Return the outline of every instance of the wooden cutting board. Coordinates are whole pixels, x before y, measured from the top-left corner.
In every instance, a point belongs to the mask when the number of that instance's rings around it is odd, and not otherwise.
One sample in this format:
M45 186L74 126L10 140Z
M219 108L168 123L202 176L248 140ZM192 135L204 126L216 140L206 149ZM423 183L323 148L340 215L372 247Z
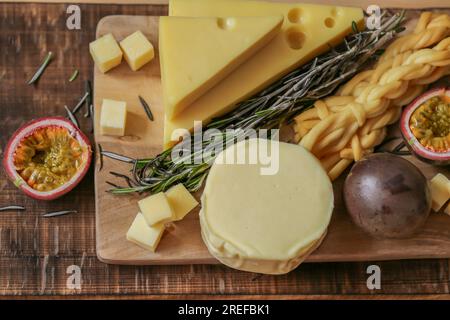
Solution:
M96 143L100 143L105 151L112 151L132 157L151 157L162 151L163 127L163 112L158 54L158 17L136 16L107 16L98 23L97 37L111 32L118 41L136 30L141 30L156 47L156 58L138 72L132 72L125 61L118 67L103 75L95 68L94 75L95 133ZM175 224L168 229L162 239L156 253L149 252L127 241L125 235L138 210L137 201L144 196L133 195L115 196L105 192L109 188L106 181L124 184L121 180L110 175L110 171L126 173L130 170L130 165L104 158L103 168L99 172L99 160L97 156L95 179L96 187L96 231L97 253L100 260L107 263L140 265L149 264L205 264L218 263L208 252L201 239L198 215L198 210L189 214L184 220ZM335 197L335 208L327 236L320 248L309 257L306 261L361 261L424 258L450 258L450 216L432 213L421 233L413 238L401 240L376 240L369 237L352 224L343 206L341 192L344 176L334 183ZM103 136L99 134L99 114L102 98L122 100L127 102L129 113L126 136L121 138ZM437 169L408 156L429 179L437 173ZM138 95L142 96L150 105L155 118L154 122L149 121L139 103ZM450 177L450 171L446 170L445 174Z

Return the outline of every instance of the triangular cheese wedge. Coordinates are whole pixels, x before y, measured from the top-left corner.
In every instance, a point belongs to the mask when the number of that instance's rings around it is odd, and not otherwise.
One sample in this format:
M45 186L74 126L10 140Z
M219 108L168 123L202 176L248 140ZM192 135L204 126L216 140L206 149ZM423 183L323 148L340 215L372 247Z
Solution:
M265 45L278 33L283 21L283 15L276 16L250 17L208 18L160 17L159 44L161 66L161 74L163 85L164 105L166 116L170 119L179 114L194 101L225 77L237 67Z
M230 112L238 102L246 99L265 88L284 75L307 62L342 41L345 36L352 32L352 22L356 23L361 30L364 28L364 20L363 11L359 8L342 7L297 3L281 3L258 1L205 0L170 0L169 15L198 17L205 16L257 16L281 14L285 16L284 22L281 30L271 42L246 61L213 88L203 95L192 104L179 116L173 119L166 118L164 132L165 136L164 140L166 148L173 144L172 135L175 129L193 129L195 120L200 121L205 125L213 118Z

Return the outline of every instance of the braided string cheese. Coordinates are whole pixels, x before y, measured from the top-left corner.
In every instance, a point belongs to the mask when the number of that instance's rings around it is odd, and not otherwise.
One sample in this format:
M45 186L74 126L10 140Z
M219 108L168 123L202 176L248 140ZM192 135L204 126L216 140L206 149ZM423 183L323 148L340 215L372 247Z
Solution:
M309 150L319 159L333 181L354 161L358 161L366 154L372 153L375 146L379 145L384 139L386 135L386 126L395 123L399 119L401 112L401 107L409 103L421 93L427 84L431 83L450 72L450 18L447 14L436 15L429 13L423 13L420 18L413 33L399 38L390 45L380 58L374 69L361 72L352 78L348 83L341 87L336 96L329 97L316 102L313 108L306 111L295 118L295 126L296 136L302 146Z
M388 47L379 61L382 61L409 50L415 50L432 46L445 37L450 25L448 14L433 14L430 12L423 12L421 15L412 33L399 38Z

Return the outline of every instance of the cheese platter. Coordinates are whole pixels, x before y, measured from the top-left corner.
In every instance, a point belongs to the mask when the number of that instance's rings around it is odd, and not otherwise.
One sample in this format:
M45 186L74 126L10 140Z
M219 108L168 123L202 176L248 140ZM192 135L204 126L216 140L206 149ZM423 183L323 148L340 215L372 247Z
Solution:
M95 158L96 242L98 259L106 263L135 265L222 264L238 270L268 274L286 274L305 262L362 261L450 257L450 88L450 9L386 9L373 5L366 8L278 1L242 0L169 0L168 16L106 16L100 20L88 53L94 61L94 82L86 81L84 95L74 108L65 107L67 117L48 117L32 121L17 130L8 143L3 161L8 176L16 186L29 196L39 200L53 200L71 191L81 180ZM84 109L84 117L90 118L95 141L88 141L76 117ZM50 51L28 84L37 82L54 56ZM68 215L74 211L60 211L48 216Z
M155 157L163 151L164 127L164 105L162 93L159 40L159 17L135 16L107 16L98 23L97 38L110 33L119 41L136 30L141 30L155 47L155 59L137 72L133 72L123 64L105 74L95 68L94 78L95 139L102 149L132 158L143 159ZM107 191L111 188L107 183L114 180L109 172L119 172L125 174L130 171L130 164L103 157L100 170L100 161L97 159L96 180L97 251L99 259L107 263L139 265L166 264L210 264L219 262L209 251L202 238L198 207L188 214L185 219L174 223L169 223L156 251L152 252L130 243L125 236L139 209L137 202L147 194L115 194ZM431 213L419 232L408 238L396 239L389 238L379 239L371 237L352 222L345 207L342 192L347 170L333 182L334 196L334 207L333 214L322 243L305 258L306 262L357 261L450 257L450 220L447 215ZM123 137L117 138L100 134L100 108L105 97L112 99L127 101L128 117L126 126L127 132ZM403 156L417 166L427 179L431 179L439 172L449 177L449 171L444 167L437 167L423 162L411 155ZM412 31L420 16L420 11L408 10L406 28ZM151 107L154 118L154 122L148 121L138 99L139 95L143 97ZM199 202L203 192L202 188L194 193ZM444 8L440 13L449 13Z

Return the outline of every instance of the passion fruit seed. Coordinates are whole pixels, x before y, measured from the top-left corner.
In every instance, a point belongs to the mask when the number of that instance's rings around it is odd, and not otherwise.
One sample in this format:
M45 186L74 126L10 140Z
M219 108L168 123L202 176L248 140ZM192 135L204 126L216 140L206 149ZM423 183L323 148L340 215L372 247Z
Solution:
M435 96L425 102L415 110L410 119L410 127L412 132L423 146L435 152L444 152L448 151L450 144L450 104L443 100L441 96Z
M30 187L38 191L50 191L55 189L67 182L76 174L82 163L82 158L83 150L78 141L71 136L66 128L53 126L38 129L21 141L16 149L14 156L14 164L17 171Z

